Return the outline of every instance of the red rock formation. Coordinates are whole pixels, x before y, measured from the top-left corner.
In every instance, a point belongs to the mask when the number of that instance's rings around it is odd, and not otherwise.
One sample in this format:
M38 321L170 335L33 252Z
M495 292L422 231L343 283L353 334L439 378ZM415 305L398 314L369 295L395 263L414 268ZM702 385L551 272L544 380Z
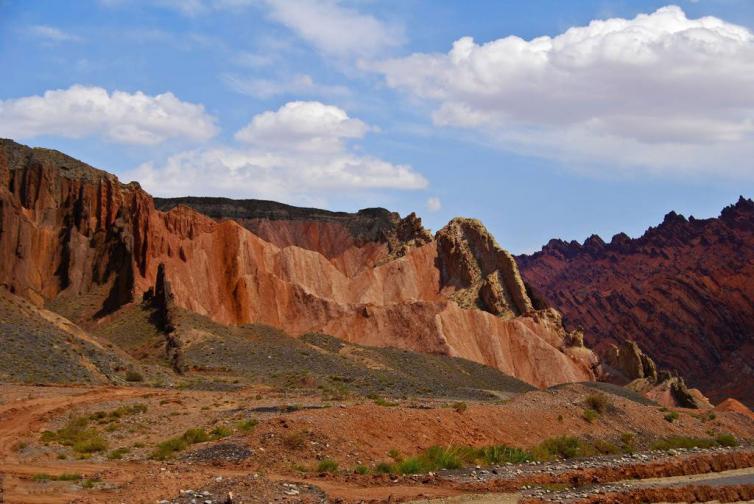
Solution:
M649 229L641 238L631 239L624 234L616 235L608 245L595 235L581 244L552 240L538 253L517 258L524 278L550 303L562 310L567 326L584 330L588 343L604 356L612 344L633 339L661 367L678 371L688 382L716 401L732 395L749 404L754 404L754 259L754 202L741 198L737 203L724 209L718 218L705 219L685 218L673 212L669 213L661 225Z
M0 141L0 255L0 284L39 304L84 296L98 300L94 314L77 308L79 317L100 317L150 292L163 297L168 293L172 306L187 309L224 324L263 323L281 328L294 335L319 330L353 342L459 356L490 365L538 386L593 379L594 355L564 330L555 310L534 311L513 258L500 248L478 222L457 218L433 239L413 214L403 219L382 209L339 215L264 202L269 215L232 215L233 208L245 202L219 201L232 209L214 216L218 221L184 205L172 204L166 213L155 208L154 201L135 182L124 186L116 178L56 152L24 147L9 141Z

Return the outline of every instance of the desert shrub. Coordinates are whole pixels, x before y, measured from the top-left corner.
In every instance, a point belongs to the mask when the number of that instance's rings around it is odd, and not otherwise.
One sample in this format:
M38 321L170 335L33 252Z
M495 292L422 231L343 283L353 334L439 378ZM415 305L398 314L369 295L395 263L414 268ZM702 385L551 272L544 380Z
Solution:
M634 434L628 432L621 434L621 450L625 453L631 454L634 453L636 448L635 443L635 438Z
M75 451L82 454L88 454L105 450L108 445L96 429L88 427L89 419L85 417L70 418L67 424L57 431L47 431L43 432L41 437L43 442L55 442L65 446L70 446Z
M479 449L479 458L483 460L486 464L493 465L499 465L507 463L517 464L532 460L532 456L529 452L516 448L511 447L504 445L492 445Z
M397 449L393 448L388 451L388 456L393 459L393 460L398 461L402 460L402 457L400 453Z
M126 381L131 382L143 382L144 378L142 374L134 370L128 370L126 374Z
M128 454L129 450L130 449L123 447L110 451L112 452L108 453L108 458L112 460L117 460L122 459L123 455Z
M319 462L317 468L317 472L324 473L332 473L336 472L338 468L338 464L334 460L328 459L324 459Z
M717 444L714 439L704 438L697 438L681 436L670 436L656 441L650 446L654 450L667 450L683 448L685 449L694 448L707 448L715 446Z
M200 428L193 428L185 431L181 438L189 444L192 444L204 442L209 440L209 436L204 429Z
M591 447L578 438L569 436L561 436L547 439L538 445L533 451L535 458L542 460L551 460L557 458L569 459L579 457L591 455L593 451Z
M239 431L245 432L249 432L253 430L258 424L258 420L254 419L249 419L241 421L236 425Z
M82 479L82 475L75 473L64 473L60 475L56 476L43 473L39 473L32 476L32 481L78 481Z
M464 449L452 446L444 447L436 445L429 448L423 452L421 456L426 462L429 470L446 469L457 469L463 467L463 461Z
M402 461L398 463L396 468L398 473L405 474L417 474L427 472L425 464L423 460L418 457L412 457Z
M606 412L610 403L608 398L603 394L591 394L585 398L585 402L588 408L596 412L601 414Z
M365 475L369 473L369 469L367 466L363 465L357 465L354 470L355 473L361 475Z
M298 450L304 448L306 439L303 432L296 432L287 435L283 437L283 445L287 448L291 450Z
M467 404L464 402L455 402L452 407L455 411L460 414L466 411L467 409Z
M612 454L617 454L621 452L620 448L614 444L602 439L596 439L592 444L595 450L600 454L605 454L603 455Z
M176 453L185 450L189 444L181 437L174 437L176 438L171 438L158 444L157 448L152 452L152 458L159 460L164 460L172 456Z
M211 439L215 440L230 436L231 434L230 429L224 426L216 426L210 433Z
M374 399L374 404L385 407L394 407L398 406L398 403L389 401L383 398L377 397L379 398Z
M729 447L734 447L738 445L738 441L732 434L728 433L723 433L716 436L715 440L720 446Z
M375 468L375 473L380 474L391 474L395 472L396 472L394 466L386 462L380 462Z
M593 423L600 415L598 412L592 409L585 409L581 417L589 423Z
M152 458L159 460L164 460L171 457L176 453L185 450L189 445L202 442L209 440L208 434L202 428L195 428L185 431L183 435L169 439L158 444L157 448L152 453Z
M679 414L675 411L671 411L664 416L664 418L667 422L672 423L679 418Z

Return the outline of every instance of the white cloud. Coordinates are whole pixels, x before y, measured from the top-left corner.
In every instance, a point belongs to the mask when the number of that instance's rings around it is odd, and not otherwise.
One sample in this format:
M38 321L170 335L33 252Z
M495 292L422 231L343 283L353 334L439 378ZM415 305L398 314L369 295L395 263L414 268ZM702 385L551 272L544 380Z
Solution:
M631 19L610 19L571 29L553 38L545 36L528 41L512 35L480 45L468 36L457 40L447 54L418 53L407 57L366 64L367 68L383 73L389 86L437 104L432 120L438 125L478 129L503 148L582 163L589 161L647 167L663 174L671 170L725 173L736 176L754 174L749 161L754 152L754 34L745 28L711 17L688 19L680 7L671 6Z
M252 78L243 78L233 75L227 74L222 76L223 81L234 91L256 98L268 98L285 94L295 94L301 96L345 96L350 94L349 89L343 86L334 85L330 86L316 83L311 76L304 74L298 74L289 79L279 80Z
M408 165L395 164L370 156L353 153L344 142L361 137L371 128L360 120L350 118L342 109L317 102L291 102L274 111L265 112L255 116L247 126L236 134L236 138L245 145L241 147L222 146L188 151L171 156L165 163L145 163L126 175L138 181L149 191L157 195L169 196L192 195L218 195L236 197L254 197L288 201L303 204L325 205L327 197L336 193L385 189L396 190L424 189L428 184L427 180Z
M284 105L276 111L269 111L256 115L248 125L236 133L235 138L240 141L269 149L328 153L344 151L344 140L363 137L369 129L369 125L358 119L350 118L344 110L334 106L315 101L294 101Z
M100 135L113 142L131 144L157 144L169 139L180 138L197 141L207 140L218 132L214 118L206 113L202 105L181 101L170 92L153 96L147 95L141 92L129 93L117 90L110 93L104 88L75 85L67 89L45 91L43 96L32 96L0 101L0 136L22 139L43 135L53 135L72 138Z
M383 50L401 45L405 38L403 30L399 27L385 23L374 17L340 5L337 0L266 0L272 18L285 26L324 53L338 57L353 56L365 56L377 54Z
M431 212L435 212L439 211L442 207L441 201L439 197L435 196L430 198L429 197L426 203L427 209Z
M47 42L57 43L66 42L80 42L84 39L77 35L65 32L55 27L47 25L35 25L28 28L28 33L35 37L43 40Z

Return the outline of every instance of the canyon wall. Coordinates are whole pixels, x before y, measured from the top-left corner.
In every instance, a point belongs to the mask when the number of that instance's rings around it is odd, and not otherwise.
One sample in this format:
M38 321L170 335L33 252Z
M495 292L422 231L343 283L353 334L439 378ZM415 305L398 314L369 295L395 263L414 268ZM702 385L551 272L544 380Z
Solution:
M524 277L540 295L563 312L567 327L583 329L587 343L604 356L612 344L633 340L662 367L675 370L715 401L731 396L754 406L754 201L741 198L736 204L725 208L717 218L704 219L686 218L673 212L666 215L662 223L635 240L618 233L608 244L595 235L582 243L552 240L538 253L517 258Z
M478 221L456 218L432 238L414 214L402 218L381 208L348 214L290 207L276 203L203 198L155 201L135 183L121 184L116 177L52 150L33 149L5 140L0 142L0 283L9 290L40 305L67 305L67 314L95 321L153 291L160 270L161 281L168 281L174 304L224 324L262 323L278 327L294 335L322 331L352 342L458 356L492 366L537 386L593 379L597 360L576 335L563 329L559 313L552 309L535 310L512 257L500 247Z

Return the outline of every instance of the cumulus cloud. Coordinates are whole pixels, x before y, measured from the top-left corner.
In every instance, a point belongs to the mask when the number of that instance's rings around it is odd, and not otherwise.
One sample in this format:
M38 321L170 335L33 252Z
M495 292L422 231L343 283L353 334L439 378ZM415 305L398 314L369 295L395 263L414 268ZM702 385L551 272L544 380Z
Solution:
M140 92L130 93L119 91L109 92L103 88L75 85L67 89L50 90L39 96L32 96L0 101L0 136L23 139L44 135L54 135L70 138L79 138L98 135L116 143L152 145L176 138L200 141L213 137L218 131L214 118L206 113L202 105L182 101L170 92L152 96Z
M698 170L703 173L715 166L736 176L753 170L740 164L754 153L754 36L749 30L713 17L689 19L680 7L672 6L630 19L593 20L588 26L574 27L555 37L543 36L528 41L512 35L480 45L468 36L455 41L447 54L416 53L407 57L366 64L369 69L382 73L388 85L436 104L432 120L438 125L479 129L504 148L578 162L599 161L651 168L660 172Z
M272 19L279 22L324 53L338 57L353 56L370 56L403 43L405 38L402 28L385 23L375 17L341 5L337 0L266 0Z
M241 146L224 146L186 151L172 156L161 164L151 162L143 164L127 175L155 194L167 196L192 195L219 195L239 197L252 197L292 201L302 204L325 204L328 195L344 191L364 191L380 189L403 190L424 189L428 184L427 179L407 165L396 164L371 156L358 154L349 149L346 141L363 137L370 129L363 121L351 118L340 108L316 102L289 102L276 111L268 111L257 115L235 135Z
M432 212L436 212L440 210L442 207L441 201L439 197L435 196L428 198L426 204L428 211Z
M83 40L80 36L65 32L58 28L47 25L35 25L28 28L28 33L34 37L51 43L72 42L80 42Z

